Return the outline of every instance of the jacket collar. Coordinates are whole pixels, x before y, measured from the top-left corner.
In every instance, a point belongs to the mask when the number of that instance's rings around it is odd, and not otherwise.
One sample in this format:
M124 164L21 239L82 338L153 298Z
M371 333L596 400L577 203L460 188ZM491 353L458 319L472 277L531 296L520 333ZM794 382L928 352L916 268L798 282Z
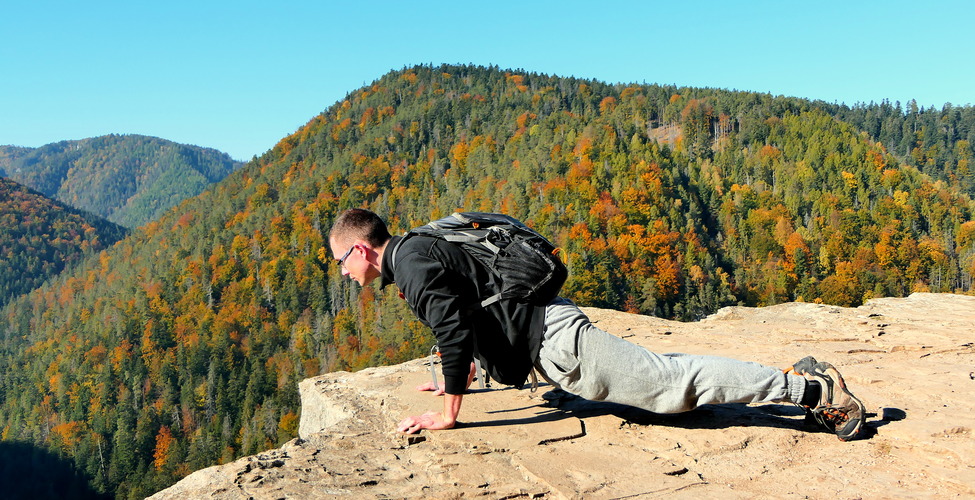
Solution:
M383 288L390 284L395 283L395 261L397 257L397 251L404 238L400 236L392 236L386 247L387 251L385 251L381 266L380 288Z

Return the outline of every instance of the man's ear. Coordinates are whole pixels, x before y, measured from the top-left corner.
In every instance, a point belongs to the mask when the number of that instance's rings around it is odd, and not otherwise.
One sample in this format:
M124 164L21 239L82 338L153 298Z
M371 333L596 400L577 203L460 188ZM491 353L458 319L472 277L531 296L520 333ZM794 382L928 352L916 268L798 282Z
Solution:
M365 254L365 258L369 263L374 265L378 265L379 258L379 254L377 250L371 245L368 242L359 240L357 243L363 250Z

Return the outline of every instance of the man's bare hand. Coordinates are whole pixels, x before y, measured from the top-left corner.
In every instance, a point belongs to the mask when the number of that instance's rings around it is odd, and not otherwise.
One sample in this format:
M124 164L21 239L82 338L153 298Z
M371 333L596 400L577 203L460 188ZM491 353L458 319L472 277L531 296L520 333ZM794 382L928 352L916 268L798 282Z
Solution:
M442 413L436 412L428 412L422 415L409 417L400 422L397 429L400 432L411 434L416 433L423 429L438 430L449 429L455 426L455 421L445 421Z
M434 396L439 396L444 394L444 390L443 386L437 386L431 381L417 386L415 390L422 391L432 391Z

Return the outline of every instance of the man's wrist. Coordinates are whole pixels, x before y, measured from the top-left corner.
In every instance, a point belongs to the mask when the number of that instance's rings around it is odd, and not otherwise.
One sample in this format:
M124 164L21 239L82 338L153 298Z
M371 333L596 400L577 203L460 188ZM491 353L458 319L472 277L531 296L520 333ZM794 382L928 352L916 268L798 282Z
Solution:
M445 428L453 428L456 424L456 418L451 418L445 413L441 413L441 421Z

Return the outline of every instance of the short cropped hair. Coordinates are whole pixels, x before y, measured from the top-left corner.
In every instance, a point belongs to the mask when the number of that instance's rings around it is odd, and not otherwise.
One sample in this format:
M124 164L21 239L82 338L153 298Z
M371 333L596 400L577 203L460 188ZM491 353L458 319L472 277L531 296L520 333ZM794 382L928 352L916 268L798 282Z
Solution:
M385 244L391 237L385 222L376 214L366 209L354 208L342 212L335 220L329 234L329 238L337 240L350 238L355 239L362 239L374 247L379 247Z

